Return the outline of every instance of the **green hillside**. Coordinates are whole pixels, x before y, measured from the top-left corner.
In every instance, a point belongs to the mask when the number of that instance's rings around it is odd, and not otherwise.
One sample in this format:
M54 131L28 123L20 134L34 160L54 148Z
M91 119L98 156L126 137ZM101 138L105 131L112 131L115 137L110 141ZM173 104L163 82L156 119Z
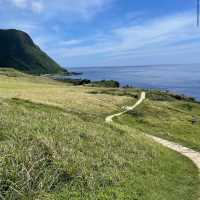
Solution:
M154 142L143 134L153 132L148 125L153 124L154 131L167 131L166 125L161 122L173 121L174 125L169 130L170 135L174 134L181 139L183 135L178 134L178 126L184 135L188 128L195 134L183 137L192 145L190 138L196 138L196 144L200 145L199 135L196 130L200 128L199 122L191 127L190 115L200 116L199 109L199 104L185 100L178 100L167 95L153 93L153 97L148 93L148 99L135 111L115 119L115 123L111 124L105 123L105 117L113 113L119 112L124 105L133 105L142 91L135 89L101 88L97 87L77 86L52 80L46 77L39 77L20 73L15 70L0 70L0 104L1 108L0 119L0 199L21 200L29 199L54 200L178 200L197 200L199 196L199 172L195 165L188 159ZM185 131L179 123L186 120ZM186 105L193 106L185 115Z
M63 69L52 59L45 53L35 44L34 43L30 36L24 32L18 30L10 29L8 30L0 30L0 67L11 67L24 72L35 74L53 74L57 73L68 72L67 71Z

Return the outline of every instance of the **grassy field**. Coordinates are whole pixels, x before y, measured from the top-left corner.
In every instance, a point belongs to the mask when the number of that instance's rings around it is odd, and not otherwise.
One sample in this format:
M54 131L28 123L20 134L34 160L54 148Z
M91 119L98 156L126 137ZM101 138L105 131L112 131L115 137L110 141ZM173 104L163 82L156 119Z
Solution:
M0 76L0 174L0 199L55 199L60 200L64 199L85 200L119 200L194 200L198 199L199 184L198 171L192 162L178 154L155 143L142 134L146 126L140 126L139 112L145 112L142 106L137 109L138 115L132 113L119 119L119 124L108 125L104 121L105 116L120 110L123 105L127 104L131 105L136 101L139 94L139 90L106 89L74 86L61 83L44 78L29 76L15 72L1 71ZM163 109L167 106L171 106L186 112L190 112L178 102L159 102L159 106ZM152 109L153 99L145 102L144 106ZM133 122L139 126L131 127ZM188 102L180 102L184 105ZM179 111L174 111L178 115ZM197 116L199 111L195 111Z
M177 142L178 143L198 151L200 151L200 104L196 102L190 101L182 101L175 99L168 97L170 96L164 98L165 100L154 98L147 93L147 100L133 111L132 111L125 115L119 118L117 121L122 124L125 123L134 128L146 133L153 135L158 136L162 138Z

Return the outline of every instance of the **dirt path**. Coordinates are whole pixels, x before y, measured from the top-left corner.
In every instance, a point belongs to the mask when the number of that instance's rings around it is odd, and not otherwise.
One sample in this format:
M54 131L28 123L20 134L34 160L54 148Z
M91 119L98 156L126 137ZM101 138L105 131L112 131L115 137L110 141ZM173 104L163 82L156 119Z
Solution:
M117 117L122 115L134 109L143 102L144 99L145 101L145 96L146 96L145 92L142 92L139 100L131 107L127 107L125 111L123 111L123 112L108 116L109 117L106 117L105 121L108 123L112 122L114 117Z
M199 170L200 170L200 152L197 152L189 148L183 146L176 143L165 140L157 137L148 135L148 137L152 139L156 142L161 144L168 148L180 153L181 154L187 157L193 161L195 163Z
M176 143L171 142L154 136L148 135L146 136L150 138L160 144L183 155L193 161L200 171L200 152L197 152L189 148L183 146ZM126 111L116 114L106 117L105 121L108 123L110 123L112 122L114 117L120 116L134 109L139 105L145 100L145 96L146 96L145 92L142 92L141 95L140 99L131 107L127 107Z

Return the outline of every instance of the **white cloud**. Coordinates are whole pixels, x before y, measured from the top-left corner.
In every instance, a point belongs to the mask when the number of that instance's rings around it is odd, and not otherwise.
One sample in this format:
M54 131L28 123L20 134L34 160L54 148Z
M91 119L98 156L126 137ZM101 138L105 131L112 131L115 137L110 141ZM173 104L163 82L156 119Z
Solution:
M114 0L64 0L50 1L46 2L46 0L7 0L5 1L9 2L17 8L25 10L30 10L36 13L41 13L44 9L45 8L45 12L42 14L49 16L56 16L60 15L64 13L66 17L67 16L71 16L74 15L74 19L75 18L89 19L94 16L99 12L102 10ZM71 21L73 18L70 18Z
M83 42L83 40L77 40L73 39L75 40L62 41L61 40L60 45L65 46L74 46L79 44Z
M93 11L95 12L98 11L100 9L101 9L107 4L111 2L111 0L76 0L78 1L72 0L61 0L58 2L53 1L49 4L60 10L66 10L74 12L84 13L88 11L91 11L93 9L97 9Z
M44 7L43 3L38 1L33 1L31 4L31 8L34 12L39 13L41 13L43 11Z
M198 46L200 45L200 30L195 27L194 18L191 13L182 13L174 15L163 17L156 19L152 19L142 24L121 27L108 31L108 33L103 35L103 41L99 39L99 35L95 42L91 40L90 45L79 44L74 47L60 47L55 51L51 53L57 56L58 54L63 56L63 59L70 58L74 59L85 56L90 57L99 56L102 58L114 61L115 60L123 61L132 59L138 57L143 58L148 57L152 55L154 59L160 55L164 56L172 55L170 56L185 54L193 52L198 52L199 50ZM191 42L194 40L196 42Z
M98 13L104 10L109 6L111 2L116 1L114 0L61 0L57 1L49 1L47 6L48 8L48 13L46 13L50 16L56 16L60 15L65 14L66 18L64 19L70 21L79 20L89 20L96 16Z
M17 8L24 10L30 10L36 13L38 13L42 12L44 8L44 4L43 4L42 0L41 1L33 0L8 0L9 2Z
M26 8L28 1L26 0L11 0L9 1L15 5L15 6L19 8L24 8L22 9Z

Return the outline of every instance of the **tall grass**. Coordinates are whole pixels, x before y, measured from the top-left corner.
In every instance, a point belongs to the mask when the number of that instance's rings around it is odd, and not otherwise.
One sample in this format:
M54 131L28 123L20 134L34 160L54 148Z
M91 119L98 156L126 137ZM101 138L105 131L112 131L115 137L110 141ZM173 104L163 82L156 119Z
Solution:
M48 81L43 80L39 83L34 83L34 78L26 77L26 80L22 78L17 81L15 77L9 77L3 76L0 80L0 104L1 109L0 118L0 199L59 199L81 200L108 199L171 200L196 200L198 195L199 180L197 170L193 163L181 156L154 143L143 135L141 131L131 127L121 119L120 124L107 125L104 121L104 117L111 112L114 112L127 102L136 102L134 97L119 96L110 94L87 94L98 88L77 87L67 86L63 84L54 85Z

